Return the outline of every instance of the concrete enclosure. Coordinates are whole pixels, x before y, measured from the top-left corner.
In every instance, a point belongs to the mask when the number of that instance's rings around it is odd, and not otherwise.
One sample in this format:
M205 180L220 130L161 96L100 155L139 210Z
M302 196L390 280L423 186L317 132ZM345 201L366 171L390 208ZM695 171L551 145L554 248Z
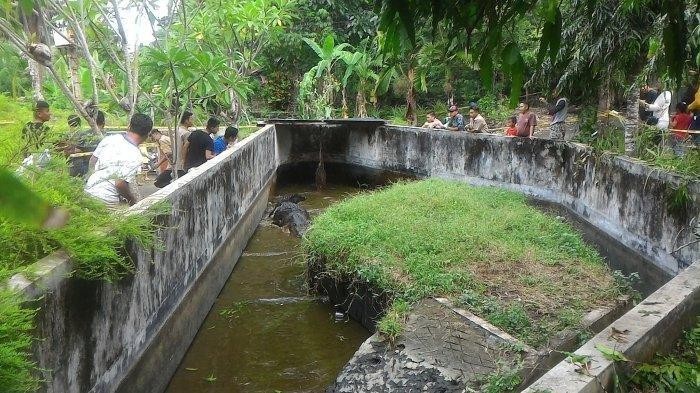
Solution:
M260 219L280 167L290 174L318 160L320 149L326 162L351 164L393 173L456 179L474 184L505 187L565 206L647 260L650 268L672 276L699 258L700 244L677 249L693 240L692 226L700 211L700 183L660 172L628 159L596 156L583 146L545 140L510 139L491 135L474 135L363 123L342 123L305 122L268 125L243 142L133 207L133 214L163 199L173 205L171 214L158 218L162 227L157 234L163 246L151 249L128 246L137 266L134 275L116 283L89 282L65 277L67 258L51 259L57 267L46 272L37 285L27 285L27 296L41 294L35 355L49 392L158 392L164 389ZM681 187L687 187L691 198L683 208L670 213L668 197Z

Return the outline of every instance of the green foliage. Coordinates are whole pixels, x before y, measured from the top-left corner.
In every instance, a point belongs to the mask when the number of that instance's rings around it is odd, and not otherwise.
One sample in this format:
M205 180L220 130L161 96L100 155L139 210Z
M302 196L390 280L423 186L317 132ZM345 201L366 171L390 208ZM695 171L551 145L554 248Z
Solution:
M667 209L670 214L680 219L684 219L687 218L688 211L692 205L692 198L687 183L682 183L678 188L668 188L666 194L667 202Z
M482 114L490 122L494 122L500 125L504 125L506 121L509 117L514 116L514 111L504 102L490 95L486 95L478 100L478 104Z
M388 338L390 342L394 342L404 331L405 320L410 310L410 306L408 302L403 299L397 298L393 302L389 309L381 320L377 324L377 331L381 334Z
M303 243L305 251L311 256L323 256L328 271L341 275L351 275L408 302L431 296L458 296L469 291L479 298L473 303L475 311L507 329L516 336L533 345L544 344L548 333L570 327L575 329L583 312L612 301L620 292L608 269L592 247L584 243L579 234L567 224L529 207L523 195L498 189L472 187L462 183L439 180L426 180L410 183L399 183L378 192L357 196L331 207L316 218ZM523 303L509 300L507 293L517 293Z
M32 171L22 179L28 187L35 193L42 196L50 205L63 207L70 213L70 219L64 227L52 230L47 230L5 219L0 219L0 248L4 250L0 257L0 279L5 278L14 271L34 262L55 250L65 249L72 258L75 275L87 279L116 280L133 270L133 263L123 250L127 241L134 241L146 247L153 246L155 230L151 221L154 216L163 213L168 207L158 207L140 214L112 214L102 203L91 198L84 193L82 181L69 176L66 162L61 159L53 159L47 170Z
M672 354L667 356L657 356L652 363L636 365L635 372L631 377L630 385L642 391L671 392L687 393L700 391L700 318L695 327L687 331L683 339L679 342L678 346Z
M35 310L20 307L21 300L19 296L5 289L0 289L0 391L8 393L21 393L34 392L38 387L38 380L31 374L36 366L31 360L30 354L32 340L31 333L33 329L33 321Z
M511 367L502 363L498 363L498 370L488 375L485 379L485 384L481 387L480 391L487 393L503 393L512 392L522 384L522 366L521 364Z
M338 83L334 75L334 68L336 63L343 58L347 58L350 54L345 49L349 47L349 44L343 43L336 45L334 37L330 34L325 37L320 45L308 38L303 39L307 44L316 54L319 62L304 75L299 91L299 103L302 116L308 118L330 118L333 110L334 94L338 89Z

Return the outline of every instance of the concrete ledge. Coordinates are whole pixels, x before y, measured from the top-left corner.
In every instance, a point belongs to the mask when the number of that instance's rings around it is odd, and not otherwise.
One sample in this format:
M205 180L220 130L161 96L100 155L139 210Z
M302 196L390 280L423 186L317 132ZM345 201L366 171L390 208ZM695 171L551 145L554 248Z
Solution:
M65 251L57 251L41 259L29 267L31 279L24 274L20 273L14 275L8 280L7 287L17 292L21 292L25 299L30 300L36 300L42 296L48 288L56 287L57 283L69 277L72 272L72 265L69 257Z
M589 356L593 375L589 376L576 372L577 366L565 360L558 364L524 391L531 393L547 391L559 393L582 393L610 391L615 370L621 370L620 364L616 366L604 357L595 347L598 343L619 351L631 360L637 362L648 361L656 353L672 348L673 344L680 336L682 331L692 326L700 312L700 261L694 263L627 313L610 325L618 330L628 332L625 336L627 342L619 342L611 338L609 330L602 331L576 351L576 355Z

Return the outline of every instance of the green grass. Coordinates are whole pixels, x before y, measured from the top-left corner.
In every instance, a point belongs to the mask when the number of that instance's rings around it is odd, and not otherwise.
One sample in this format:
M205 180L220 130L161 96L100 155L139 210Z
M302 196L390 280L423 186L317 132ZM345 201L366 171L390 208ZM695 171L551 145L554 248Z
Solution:
M7 393L15 393L34 392L38 387L38 380L30 374L36 365L30 360L30 354L32 339L31 332L33 328L33 319L35 311L21 307L19 296L7 290L0 290L0 391Z
M329 273L355 277L391 294L395 298L412 302L431 296L449 296L455 298L478 314L531 345L544 345L551 334L566 328L577 328L583 314L596 307L608 304L622 292L602 259L571 226L528 205L523 195L498 189L473 187L462 183L439 180L425 180L408 183L399 183L378 192L360 195L333 206L316 218L303 243L309 258L322 257Z

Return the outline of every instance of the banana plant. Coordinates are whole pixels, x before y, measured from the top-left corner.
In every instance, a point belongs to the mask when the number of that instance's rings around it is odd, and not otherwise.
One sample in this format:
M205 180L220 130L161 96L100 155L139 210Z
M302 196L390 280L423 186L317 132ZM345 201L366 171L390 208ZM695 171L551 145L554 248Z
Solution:
M372 102L376 102L376 98L373 94L374 90L373 88L379 79L379 75L373 70L380 65L378 61L373 59L370 53L366 52L366 41L362 48L355 52L348 52L343 55L343 60L346 65L346 70L342 80L343 90L347 87L349 82L354 79L356 83L356 108L355 115L358 117L367 117L367 112L366 105L367 101L366 96L370 93Z
M319 59L318 63L313 67L304 75L300 88L300 101L305 102L310 100L315 101L318 107L322 108L324 117L330 117L334 100L334 95L337 90L337 81L334 75L334 69L337 62L347 56L349 52L345 49L351 46L346 43L341 43L336 45L334 37L328 34L320 45L308 38L303 38L306 43L315 52Z

